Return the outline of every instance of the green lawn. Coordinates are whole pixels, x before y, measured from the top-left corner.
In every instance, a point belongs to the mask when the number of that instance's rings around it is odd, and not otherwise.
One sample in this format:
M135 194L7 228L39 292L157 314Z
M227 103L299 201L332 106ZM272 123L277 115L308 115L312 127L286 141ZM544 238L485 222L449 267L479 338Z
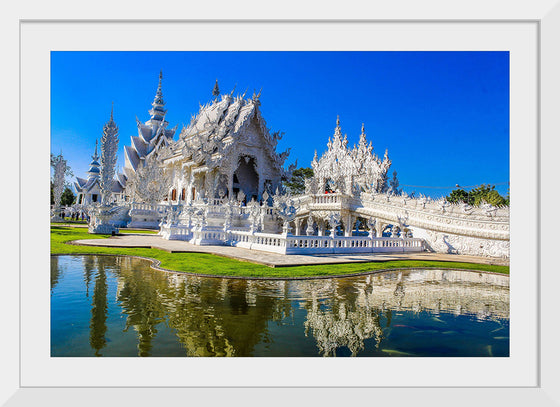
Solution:
M84 246L65 244L69 241L83 239L99 239L108 238L108 235L101 235L89 234L86 229L60 226L51 226L51 254L100 254L129 255L152 258L161 261L161 267L172 270L184 272L225 276L266 277L302 277L340 275L368 272L384 269L407 268L446 268L469 269L509 274L509 266L502 266L456 262L405 260L368 263L359 263L270 268L266 266L209 254L197 253L170 253L157 249L133 248L119 248Z
M61 224L73 224L86 225L89 223L85 220L80 220L82 219L77 220L73 220L73 219L69 217L65 217L64 220L65 221L57 222L51 222L52 225Z
M123 228L119 229L119 234L122 233L126 234L127 233L133 233L152 234L157 234L158 232L158 230L154 230L138 229L132 229Z

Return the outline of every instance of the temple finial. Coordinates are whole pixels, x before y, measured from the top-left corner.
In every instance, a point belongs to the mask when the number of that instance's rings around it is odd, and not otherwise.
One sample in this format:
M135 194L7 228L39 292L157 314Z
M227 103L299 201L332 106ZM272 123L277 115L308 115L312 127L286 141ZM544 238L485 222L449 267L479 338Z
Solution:
M359 143L365 145L367 144L365 130L365 125L363 122L362 124L360 138L360 139Z
M97 160L98 158L98 154L97 149L98 145L98 141L97 138L95 144L95 148L94 157L93 155L92 159Z
M162 95L162 70L160 70L158 85L157 89L156 94L152 103L152 108L149 112L151 116L152 120L157 120L162 121L165 115L166 111L164 108L165 102Z
M214 87L212 91L212 95L216 98L219 96L220 92L218 84L218 79L216 79Z
M337 117L336 125L334 133L333 142L336 140L338 140L342 141L342 134L340 124L340 118L338 114Z
M156 98L161 98L162 94L162 70L160 70L159 78L158 87L156 94Z

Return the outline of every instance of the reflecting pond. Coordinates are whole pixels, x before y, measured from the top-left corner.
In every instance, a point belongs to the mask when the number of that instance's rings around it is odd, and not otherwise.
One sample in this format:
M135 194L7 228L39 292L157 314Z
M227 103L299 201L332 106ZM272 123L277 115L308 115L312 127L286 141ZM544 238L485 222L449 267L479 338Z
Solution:
M51 256L51 356L296 356L509 356L509 277L495 274L447 270L420 270L384 272L356 277L301 280L251 280L198 277L152 270L148 261L126 257L91 256Z

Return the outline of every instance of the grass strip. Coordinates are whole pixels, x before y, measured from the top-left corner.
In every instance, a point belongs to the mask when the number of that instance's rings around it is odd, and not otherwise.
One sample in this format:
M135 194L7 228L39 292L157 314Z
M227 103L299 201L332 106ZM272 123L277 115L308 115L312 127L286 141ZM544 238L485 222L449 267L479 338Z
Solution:
M138 234L156 234L160 231L156 230L138 229L134 229L120 228L118 233L121 234L133 234L131 233Z
M128 255L153 258L161 262L160 267L171 270L192 273L224 276L247 277L296 277L335 276L376 271L374 270L405 268L453 268L495 272L509 275L509 266L445 261L409 260L397 260L363 263L354 263L284 267L272 268L264 265L252 263L205 253L169 253L161 249L100 247L92 246L70 245L66 242L83 239L101 239L110 237L107 235L89 234L86 229L60 226L51 226L51 254L99 254Z

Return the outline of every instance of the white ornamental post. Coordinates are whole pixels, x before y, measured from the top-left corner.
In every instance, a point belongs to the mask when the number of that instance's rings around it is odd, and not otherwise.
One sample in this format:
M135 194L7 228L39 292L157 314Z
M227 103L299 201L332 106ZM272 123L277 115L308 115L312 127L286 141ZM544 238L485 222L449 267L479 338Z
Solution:
M372 218L369 218L368 221L369 233L369 237L372 241L376 234L375 225L376 227L376 219Z
M117 158L118 142L118 128L113 119L113 108L112 106L110 119L104 126L103 131L103 135L101 139L101 149L100 186L102 199L101 200L102 204L108 204L111 197L113 180L115 174L115 170Z
M309 214L307 220L307 222L306 235L309 236L313 235L314 231L313 222L314 224L311 214Z
M63 158L62 153L57 156L51 156L51 165L54 169L53 180L54 207L52 216L50 221L64 221L60 216L61 206L61 198L65 185L65 176L69 169L67 165L67 161Z

